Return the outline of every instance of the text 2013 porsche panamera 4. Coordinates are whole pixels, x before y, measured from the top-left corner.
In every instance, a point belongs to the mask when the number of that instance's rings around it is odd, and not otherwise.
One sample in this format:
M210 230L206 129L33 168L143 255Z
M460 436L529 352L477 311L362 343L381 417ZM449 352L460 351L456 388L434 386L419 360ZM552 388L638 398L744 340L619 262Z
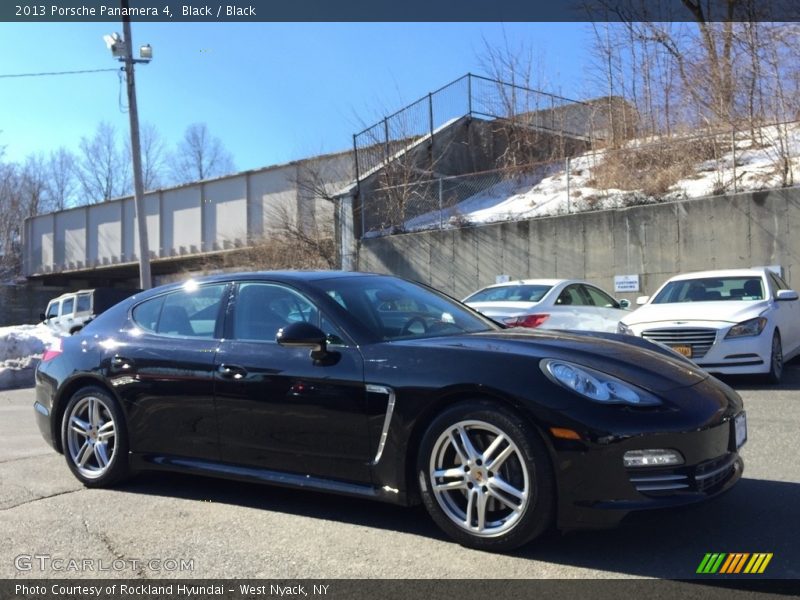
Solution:
M743 466L738 452L747 435L742 401L733 390L667 349L629 336L505 329L435 290L385 275L329 272L268 272L213 276L142 292L113 307L81 332L48 351L37 371L35 413L44 438L65 456L70 470L87 486L110 486L137 469L171 470L312 489L406 504L422 501L437 524L454 539L467 546L502 551L527 543L552 524L563 529L612 526L631 510L682 505L712 497L730 488L740 478Z

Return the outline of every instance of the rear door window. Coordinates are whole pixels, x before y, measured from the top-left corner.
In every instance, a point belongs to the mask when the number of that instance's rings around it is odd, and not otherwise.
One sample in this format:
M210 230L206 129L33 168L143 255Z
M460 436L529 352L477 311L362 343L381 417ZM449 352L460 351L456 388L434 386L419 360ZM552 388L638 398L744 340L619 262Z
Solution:
M61 315L72 315L73 311L75 299L73 296L69 298L64 300L62 304L62 308Z
M227 284L222 283L194 288L187 288L148 300L138 305L133 309L132 316L135 323L143 329L159 334L170 336L213 338L217 329L222 301Z
M91 309L91 296L88 294L81 294L77 296L77 305L76 312L89 312Z

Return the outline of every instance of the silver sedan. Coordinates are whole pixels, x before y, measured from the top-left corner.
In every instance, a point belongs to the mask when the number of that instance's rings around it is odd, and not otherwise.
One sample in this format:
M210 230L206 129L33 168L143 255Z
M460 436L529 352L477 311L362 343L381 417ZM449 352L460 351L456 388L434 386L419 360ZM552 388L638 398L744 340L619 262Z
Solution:
M568 279L525 279L492 285L475 292L462 301L469 306L494 320L513 327L519 327L617 332L617 323L630 312L626 310L630 305L627 300L617 300L600 288L585 281Z

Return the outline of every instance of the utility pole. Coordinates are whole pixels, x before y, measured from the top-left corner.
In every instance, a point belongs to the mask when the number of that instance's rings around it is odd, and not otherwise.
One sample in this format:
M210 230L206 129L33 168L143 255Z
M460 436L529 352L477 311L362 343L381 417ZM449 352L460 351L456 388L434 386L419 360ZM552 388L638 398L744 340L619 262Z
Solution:
M135 86L134 64L139 63L148 63L152 57L152 50L149 45L141 46L139 59L133 59L133 46L130 19L127 15L129 6L128 0L121 0L123 31L123 39L117 34L104 36L105 41L113 56L123 63L126 74L130 127L132 160L133 166L135 216L137 223L139 246L140 289L149 289L152 285L149 248L144 199L144 186L142 174L141 153L139 131L138 111Z
M140 288L145 289L152 288L148 237L145 208L139 132L138 110L135 86L134 63L132 48L132 40L130 20L129 16L123 16L123 33L126 44L126 54L125 63L131 139L131 148L133 167L135 214L138 228L139 246ZM123 9L128 9L128 0L121 0ZM124 15L128 12L123 10Z

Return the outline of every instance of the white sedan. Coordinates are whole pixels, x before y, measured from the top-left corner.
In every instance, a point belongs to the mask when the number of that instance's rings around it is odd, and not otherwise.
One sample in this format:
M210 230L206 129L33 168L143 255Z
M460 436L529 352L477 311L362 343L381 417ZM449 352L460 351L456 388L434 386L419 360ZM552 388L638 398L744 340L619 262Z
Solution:
M629 305L628 300L617 300L601 289L585 281L557 279L526 279L491 285L472 294L462 301L469 306L494 320L513 327L519 327L616 332L620 319L630 313L626 309Z
M725 374L763 374L770 382L777 383L781 378L784 361L800 354L800 304L797 293L777 274L766 268L753 268L699 272L676 276L669 280L651 297L641 297L636 301L643 306L620 321L619 332L639 336L668 345L708 371Z

